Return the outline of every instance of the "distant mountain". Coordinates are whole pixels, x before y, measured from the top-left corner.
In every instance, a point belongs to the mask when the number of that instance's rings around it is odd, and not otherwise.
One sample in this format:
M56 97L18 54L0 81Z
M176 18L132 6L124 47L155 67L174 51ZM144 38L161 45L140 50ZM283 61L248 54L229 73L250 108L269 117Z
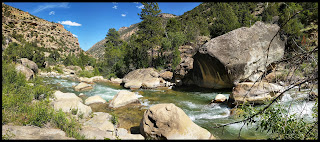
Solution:
M101 59L103 57L104 53L104 47L105 49L104 43L106 43L106 39L102 39L102 40L93 45L88 51L87 49L87 53L91 54L94 57L98 59ZM137 32L138 31L138 27L139 23L135 23L137 24L133 24L128 27L121 27L118 31L120 35L120 38L126 41L128 41L131 35ZM166 13L162 13L157 16L164 18L165 19L173 18L174 17L178 17L175 15Z
M105 38L95 44L89 49L86 52L93 56L94 57L98 59L101 59L103 57L105 50L104 52L105 47L104 44L105 44L107 40ZM120 38L127 41L132 34L136 33L136 32L138 29L138 24L140 23L135 23L137 24L134 24L128 27L121 27L118 31L120 35Z
M30 42L36 43L38 47L41 47L49 49L55 49L59 51L61 55L70 53L79 54L82 49L80 48L78 40L71 32L66 30L61 24L48 21L35 16L21 10L2 3L2 35L3 39L2 46L2 51L7 47L9 43L14 42L20 44L24 40Z

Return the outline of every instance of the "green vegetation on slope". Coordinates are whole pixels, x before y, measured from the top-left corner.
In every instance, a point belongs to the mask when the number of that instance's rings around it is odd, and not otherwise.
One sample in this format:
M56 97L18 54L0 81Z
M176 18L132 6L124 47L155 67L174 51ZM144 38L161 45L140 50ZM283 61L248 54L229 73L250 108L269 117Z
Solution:
M10 123L17 125L32 125L42 127L49 122L55 127L65 131L68 137L73 137L79 139L83 139L83 136L79 135L80 125L74 118L69 116L60 110L56 113L50 104L49 98L53 92L52 88L44 83L42 78L38 77L28 82L25 79L24 75L15 71L14 64L8 62L2 59L2 125ZM34 85L30 85L31 82Z

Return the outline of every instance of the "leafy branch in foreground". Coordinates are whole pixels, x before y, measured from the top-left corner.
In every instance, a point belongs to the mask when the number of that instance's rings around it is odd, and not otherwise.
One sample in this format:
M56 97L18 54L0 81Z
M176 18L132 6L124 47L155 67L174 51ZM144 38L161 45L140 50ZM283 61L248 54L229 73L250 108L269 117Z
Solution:
M300 87L303 85L307 86L309 95L313 89L313 85L309 86L305 84L316 84L317 84L318 80L318 61L317 63L318 53L317 55L318 47L317 42L315 42L316 47L311 44L307 47L303 46L303 43L299 46L295 39L291 34L291 38L294 42L294 43L300 50L291 49L291 52L287 51L286 57L280 61L275 62L273 63L277 65L281 63L286 63L285 65L289 70L287 74L285 84L286 88L277 96L260 109L254 108L252 106L242 105L241 109L245 110L245 112L242 116L246 117L242 120L220 125L212 128L218 128L227 126L233 124L239 123L243 123L243 125L240 129L239 134L239 138L242 129L244 125L253 124L258 124L256 130L260 129L261 131L272 132L271 139L318 139L318 99L315 100L315 104L312 109L313 115L312 113L313 118L308 120L304 118L301 114L308 109L305 105L300 112L294 114L290 114L291 108L293 101L291 101L289 106L281 105L281 103L277 103L284 95L287 92L293 89L299 87L296 91L297 95L301 95ZM279 30L275 36L280 33L280 31L295 16L302 12L311 9L306 9L299 11L282 24ZM266 75L267 71L266 70L255 83L259 81ZM300 100L294 100L296 104ZM273 39L270 41L269 48L271 43ZM248 94L251 89L249 89ZM268 57L268 51L267 54Z

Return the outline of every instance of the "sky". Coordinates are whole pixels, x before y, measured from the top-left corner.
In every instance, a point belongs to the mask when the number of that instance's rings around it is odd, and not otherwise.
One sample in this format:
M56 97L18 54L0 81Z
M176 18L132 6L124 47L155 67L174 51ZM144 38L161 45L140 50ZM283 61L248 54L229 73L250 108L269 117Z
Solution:
M110 28L114 28L118 30L122 27L128 27L133 24L141 22L140 18L138 15L143 7L142 3L136 2L94 2L90 3L86 2L45 2L47 3L39 2L4 2L6 4L19 9L23 11L28 12L33 15L51 22L54 22L62 24L66 30L70 31L73 35L77 37L81 48L86 51L90 48L96 43L105 38L107 33ZM167 13L174 14L179 16L186 12L191 10L197 6L201 4L201 2L158 2L159 8L161 11L161 13Z

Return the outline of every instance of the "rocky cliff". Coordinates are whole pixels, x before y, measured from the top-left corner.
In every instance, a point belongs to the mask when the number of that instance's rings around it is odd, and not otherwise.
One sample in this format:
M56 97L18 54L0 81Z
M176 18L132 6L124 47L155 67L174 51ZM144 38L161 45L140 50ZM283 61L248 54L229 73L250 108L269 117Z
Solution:
M45 20L18 9L7 5L2 2L2 33L3 41L2 46L3 44L3 51L7 47L10 42L15 42L20 44L24 40L28 42L35 42L38 47L42 47L52 49L59 49L60 54L67 54L71 52L78 54L82 49L80 48L78 40L71 32L64 29L63 25Z

